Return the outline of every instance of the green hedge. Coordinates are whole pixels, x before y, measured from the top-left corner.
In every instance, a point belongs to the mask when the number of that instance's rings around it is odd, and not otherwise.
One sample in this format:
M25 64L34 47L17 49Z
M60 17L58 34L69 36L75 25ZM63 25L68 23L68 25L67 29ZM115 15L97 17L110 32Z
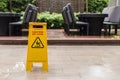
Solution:
M43 13L38 13L37 20L39 22L46 22L47 24L47 28L50 29L59 29L63 28L63 23L64 23L62 15L62 13L51 13L50 15L50 12L41 12ZM76 16L76 15L80 13L75 13L74 15ZM77 16L76 19L77 20L78 20Z
M108 6L108 2L109 0L88 0L88 11L92 13L96 13L96 12L102 12L103 8L104 8ZM85 2L86 0L84 0ZM86 9L86 8L85 8ZM86 10L85 10L86 11Z
M12 4L11 3L12 7L12 10L11 11L14 12L18 12L21 13L19 12L24 11L28 3L30 3L35 4L36 2L36 0L11 0ZM10 5L9 0L0 0L0 12L6 12L10 11L10 9L10 7L9 9Z
M58 13L54 13L50 14L49 12L41 12L43 13L38 13L37 20L39 22L46 22L47 24L47 28L50 28L48 29L53 28L54 28L58 29L63 28L63 21L62 14Z
M8 12L9 11L8 4L8 0L4 0L0 1L0 11L3 12Z

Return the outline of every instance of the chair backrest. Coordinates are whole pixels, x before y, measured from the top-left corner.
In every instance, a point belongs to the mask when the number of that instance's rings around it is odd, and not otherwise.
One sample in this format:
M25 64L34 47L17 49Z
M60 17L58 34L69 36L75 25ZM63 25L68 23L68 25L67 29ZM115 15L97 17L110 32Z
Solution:
M112 14L115 7L113 6L111 7L107 7L103 9L102 13L104 14L108 14L108 17L105 18L104 21L110 21L111 14Z
M68 18L66 11L67 8L65 7L63 7L62 13L63 19L65 24L69 25Z
M69 3L65 6L67 6L68 10L70 13L73 23L76 23L76 18L75 20L74 12L72 8L71 3Z
M111 14L110 18L110 22L119 23L120 23L120 6L115 6Z
M72 19L70 13L70 12L66 6L63 8L63 13L64 19L66 22L66 24L70 26L72 23Z
M69 35L70 24L69 17L67 12L67 8L66 5L63 9L62 14L64 21L64 31Z
M33 8L32 14L30 20L30 22L35 22L37 18L37 9L36 6L34 10Z
M27 23L36 21L37 11L36 5L35 7L33 4L28 4L26 8L25 13L23 19L23 23L27 24L25 23Z
M120 23L120 6L113 6L111 7L107 7L103 9L102 13L108 14L108 17L105 18L104 21L118 23Z
M73 21L72 17L70 13L70 9L69 11L68 7L66 7L66 11L68 18L69 25L73 25L74 22Z
M103 9L102 13L104 14L108 14L108 17L105 17L104 21L109 21L110 18L109 7L107 7Z

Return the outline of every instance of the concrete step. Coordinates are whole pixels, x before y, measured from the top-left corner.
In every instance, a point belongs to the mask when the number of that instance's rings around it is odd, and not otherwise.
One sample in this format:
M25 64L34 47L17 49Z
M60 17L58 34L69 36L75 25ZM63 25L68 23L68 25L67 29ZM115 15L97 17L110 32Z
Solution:
M67 37L69 38L60 38L62 39L54 38L50 38L46 39L48 40L48 45L120 45L120 39L119 39L115 38L117 39L109 38L99 38L91 37L93 38L88 37L84 38L86 37L77 38L73 38ZM9 45L27 45L28 41L28 38L26 37L19 37L15 36L13 37L0 37L0 44Z
M64 30L62 29L48 29L47 31L47 35L48 45L120 45L120 36L104 36L106 37L102 36L77 36L73 35L75 36L71 35L73 36L66 36L68 35L64 34ZM27 35L21 36L0 36L0 44L2 44L7 45L5 44L12 45L27 45L28 41L28 36L27 38L28 33L28 29L24 29L23 32L27 32Z

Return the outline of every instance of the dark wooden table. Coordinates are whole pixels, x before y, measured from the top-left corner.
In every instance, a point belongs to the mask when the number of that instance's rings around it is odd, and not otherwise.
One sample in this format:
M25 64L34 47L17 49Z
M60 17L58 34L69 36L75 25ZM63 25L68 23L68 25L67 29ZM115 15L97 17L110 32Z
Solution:
M81 21L88 22L89 24L89 35L94 36L100 36L101 34L101 30L103 26L103 24L104 18L108 16L108 14L92 13L88 14L83 13L85 14L80 13L82 14L80 14L76 16L80 19L78 20Z
M8 30L9 32L9 23L11 22L15 22L20 20L20 18L21 14L17 13L13 13L7 12L9 13L4 12L0 12L0 36L8 36L9 34Z

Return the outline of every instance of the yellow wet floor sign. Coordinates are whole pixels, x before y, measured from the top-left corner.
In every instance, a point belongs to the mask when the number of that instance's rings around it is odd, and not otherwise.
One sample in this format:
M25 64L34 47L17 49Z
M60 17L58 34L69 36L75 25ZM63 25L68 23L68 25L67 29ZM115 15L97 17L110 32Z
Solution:
M47 48L47 36L46 27L46 23L32 22L30 22L29 25L29 29L28 44L28 49L27 58L26 67L26 71L31 71L33 66L33 63L42 63L42 70L44 71L48 71L48 63Z

